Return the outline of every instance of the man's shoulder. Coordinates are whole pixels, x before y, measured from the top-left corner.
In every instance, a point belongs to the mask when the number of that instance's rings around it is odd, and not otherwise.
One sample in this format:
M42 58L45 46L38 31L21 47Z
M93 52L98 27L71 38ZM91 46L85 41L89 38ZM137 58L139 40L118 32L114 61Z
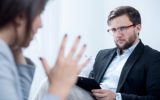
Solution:
M146 52L149 54L153 55L154 54L160 54L160 51L157 50L152 48L153 47L151 47L147 45L145 45L144 50Z
M118 49L114 48L109 48L111 49L103 49L99 51L96 57L97 58L102 58L102 59L107 56L109 56L113 54L114 54L114 52Z
M100 53L107 54L115 51L117 49L115 48L111 48L107 49L103 49L98 52Z
M159 58L160 60L160 51L157 50L150 47L151 46L145 45L143 54L145 58L151 59L150 60L155 58L155 59Z

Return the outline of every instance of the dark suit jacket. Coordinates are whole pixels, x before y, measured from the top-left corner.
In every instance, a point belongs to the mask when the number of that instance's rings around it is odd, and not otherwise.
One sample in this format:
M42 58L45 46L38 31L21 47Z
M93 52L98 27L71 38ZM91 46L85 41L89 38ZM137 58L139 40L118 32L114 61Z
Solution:
M160 100L160 52L157 51L153 49L148 46L145 46L141 41L136 47L128 59L123 67L120 77L117 89L118 94L119 93L121 93L122 97L122 100ZM97 55L93 69L91 72L89 77L92 78L90 77L94 78L99 84L101 82L104 75L108 67L112 60L116 55L116 52L117 48L115 48L111 49L101 50Z

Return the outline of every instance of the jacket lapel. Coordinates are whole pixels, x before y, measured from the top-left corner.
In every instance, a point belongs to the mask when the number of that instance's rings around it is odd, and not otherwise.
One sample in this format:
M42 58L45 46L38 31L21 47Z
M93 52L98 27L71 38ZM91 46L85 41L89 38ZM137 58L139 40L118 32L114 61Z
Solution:
M97 81L100 83L108 67L112 60L115 56L116 54L116 49L117 51L116 47L114 50L109 53L109 57L108 55L104 57L103 61L101 62L101 66L100 70L101 72L96 73L100 75L96 75L99 77L97 77Z
M140 42L130 56L124 66L121 73L118 85L117 90L117 92L119 92L123 85L129 73L129 72L138 59L141 55L143 51L144 47L144 46L141 41Z

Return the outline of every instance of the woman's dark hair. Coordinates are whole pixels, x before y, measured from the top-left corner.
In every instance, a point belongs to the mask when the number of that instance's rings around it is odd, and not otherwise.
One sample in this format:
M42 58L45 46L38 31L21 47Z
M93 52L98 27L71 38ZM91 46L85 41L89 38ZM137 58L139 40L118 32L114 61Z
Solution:
M139 12L137 12L139 11L134 8L130 6L121 6L117 8L116 8L110 12L109 17L108 15L108 20L107 21L108 25L110 25L110 21L117 17L124 15L127 15L129 19L134 25L141 24L141 17Z
M16 17L17 16L21 14L24 14L26 17L27 22L26 29L27 32L25 33L27 33L31 30L32 24L33 21L36 16L42 12L46 4L46 2L49 0L0 0L0 28L2 28L6 25L11 22L13 22Z

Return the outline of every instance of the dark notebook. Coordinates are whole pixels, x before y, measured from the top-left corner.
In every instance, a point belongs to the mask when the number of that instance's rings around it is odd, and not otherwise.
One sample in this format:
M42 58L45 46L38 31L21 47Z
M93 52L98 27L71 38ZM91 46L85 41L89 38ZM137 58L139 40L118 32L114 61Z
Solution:
M77 81L76 85L90 92L91 92L92 89L101 89L100 84L99 86L99 82L98 84L95 79L92 79L84 77L78 77L78 81Z

